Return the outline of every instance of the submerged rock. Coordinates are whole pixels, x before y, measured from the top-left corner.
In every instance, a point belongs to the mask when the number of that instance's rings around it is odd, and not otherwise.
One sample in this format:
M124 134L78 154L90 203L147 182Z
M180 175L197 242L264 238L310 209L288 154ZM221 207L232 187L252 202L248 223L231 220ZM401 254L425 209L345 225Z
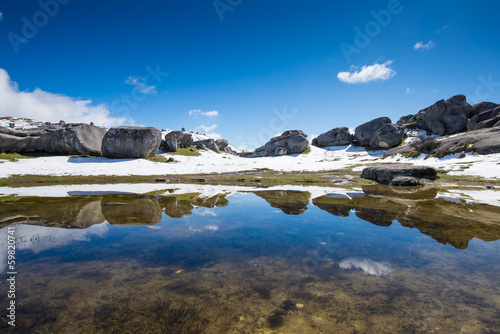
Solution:
M391 186L418 186L421 184L420 183L415 177L405 176L395 176L390 183Z
M423 178L434 180L436 177L437 173L435 169L431 167L423 166L417 166L401 164L389 164L385 165L380 165L367 167L362 170L361 178L369 179L374 180L382 184L389 184L398 176L407 176L420 179Z

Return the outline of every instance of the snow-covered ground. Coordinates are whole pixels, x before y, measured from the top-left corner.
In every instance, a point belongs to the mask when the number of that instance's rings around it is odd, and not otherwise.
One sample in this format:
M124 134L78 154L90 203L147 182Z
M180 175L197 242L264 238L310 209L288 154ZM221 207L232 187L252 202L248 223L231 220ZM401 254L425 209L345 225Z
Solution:
M489 178L500 178L500 154L484 155L467 154L465 158L459 158L458 154L439 159L422 156L412 159L408 159L398 155L393 157L382 159L383 154L387 151L367 151L361 147L348 146L332 147L325 149L312 146L310 154L301 154L289 156L254 158L244 158L225 153L218 154L212 151L201 151L201 156L193 157L174 155L179 162L175 163L156 163L141 159L110 159L99 157L93 158L60 156L23 159L13 162L5 160L0 160L0 177L28 174L42 175L162 175L236 172L245 170L268 169L282 171L312 171L333 170L353 167L357 170L361 170L366 165L377 163L406 163L429 166L436 168L450 171L454 175L474 175Z

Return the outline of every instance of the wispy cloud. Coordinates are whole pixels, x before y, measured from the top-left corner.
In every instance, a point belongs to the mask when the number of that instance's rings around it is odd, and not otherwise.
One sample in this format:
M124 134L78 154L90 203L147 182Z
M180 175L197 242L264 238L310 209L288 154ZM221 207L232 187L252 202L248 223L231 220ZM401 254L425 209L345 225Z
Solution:
M446 25L445 25L435 31L435 34L438 35L446 29L449 27Z
M193 109L188 112L189 115L201 115L211 117L215 117L219 115L219 112L215 110L209 111L204 112L204 111L197 109Z
M125 81L125 83L136 87L140 93L146 94L149 95L156 95L157 93L156 86L152 85L148 86L145 78L139 77L135 77L129 76Z
M435 43L431 40L426 44L422 43L424 42L419 42L414 45L413 47L416 51L417 50L421 49L428 50L434 47L435 45Z
M365 274L375 276L385 276L393 270L392 266L388 263L382 263L373 261L369 259L348 258L344 260L339 263L339 267L346 270L353 269L358 269L362 270Z
M4 13L0 12L0 21L4 20L3 19L3 14Z
M388 80L393 77L398 73L389 66L394 62L391 59L382 64L376 63L372 65L366 65L362 67L360 71L352 71L356 69L351 67L351 72L339 72L337 76L340 81L350 84L357 84L368 83L374 81L383 81Z
M409 88L409 86L406 90L406 94L408 95L409 94L413 94L414 92L414 90Z
M27 91L19 91L17 83L13 82L6 71L0 68L0 115L6 116L30 118L35 120L55 122L62 120L69 122L83 122L88 123L93 122L97 125L108 127L135 123L130 117L112 117L108 108L103 104L93 106L91 100L81 100L60 94L56 94L44 91L38 88L31 92Z
M195 130L198 132L203 133L212 138L216 139L220 139L223 137L219 134L214 132L214 131L218 126L218 124L214 124L210 126L202 125L198 126Z

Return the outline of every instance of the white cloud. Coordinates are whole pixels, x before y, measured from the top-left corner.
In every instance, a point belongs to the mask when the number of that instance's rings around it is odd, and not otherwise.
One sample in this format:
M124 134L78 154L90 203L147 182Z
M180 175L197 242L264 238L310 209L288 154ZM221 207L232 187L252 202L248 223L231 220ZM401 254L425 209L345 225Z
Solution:
M219 115L218 111L214 110L205 112L201 110L197 109L193 109L195 110L191 110L187 113L190 115L201 115L211 117L215 117Z
M406 90L406 94L408 95L409 94L413 94L414 92L414 90L409 88L409 86Z
M448 27L449 26L445 25L435 31L436 36L437 35L444 31L444 30L448 28Z
M157 93L156 86L150 85L152 86L147 86L147 83L145 78L139 77L133 77L129 76L125 81L125 83L133 86L137 87L138 91L141 93L149 95L156 95Z
M210 126L202 125L198 126L195 130L198 132L203 133L212 138L217 139L221 139L222 137L220 134L213 132L218 126L218 124L215 124Z
M3 14L4 13L0 12L0 21L4 20L3 19Z
M219 215L212 209L210 209L204 208L204 210L200 210L194 211L195 214L201 216L211 216L216 217Z
M7 116L29 118L42 121L58 122L60 120L64 120L67 122L81 122L88 123L93 122L97 125L108 127L135 123L130 117L112 117L108 108L103 104L95 106L91 106L92 100L81 100L63 95L46 92L38 88L31 92L25 91L19 91L17 83L11 81L9 75L5 70L0 68L0 115Z
M355 84L368 83L372 81L383 81L388 80L393 77L398 73L389 67L393 62L391 59L382 64L376 63L372 65L366 66L368 65L363 66L360 71L348 72L339 72L337 76L340 81L350 84Z
M219 112L218 114L218 111L214 110L210 111L201 113L205 116L213 117L218 116Z
M434 47L435 45L435 43L431 40L426 44L422 43L424 42L419 42L414 45L413 48L416 50L423 49L428 50Z
M377 262L367 259L348 258L344 260L339 263L339 267L346 270L353 269L361 269L365 274L375 276L385 276L393 270L392 266L388 263L383 263Z

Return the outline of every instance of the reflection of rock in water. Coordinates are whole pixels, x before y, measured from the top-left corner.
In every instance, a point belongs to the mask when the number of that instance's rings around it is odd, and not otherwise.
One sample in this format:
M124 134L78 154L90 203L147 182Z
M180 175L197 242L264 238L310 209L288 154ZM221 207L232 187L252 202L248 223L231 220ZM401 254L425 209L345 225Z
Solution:
M435 199L438 190L432 189L414 190L406 191L394 190L387 186L374 186L362 187L367 196L349 198L345 197L323 196L313 200L313 204L334 215L346 217L351 209L355 209L358 217L379 226L390 226L394 220L399 221L402 226L416 229L441 243L448 244L460 249L466 249L470 240L476 238L486 241L494 241L500 239L500 208L484 204L469 205L447 201L441 198Z
M190 193L192 194L173 195L161 197L159 200L160 205L168 216L172 218L181 218L187 215L191 215L194 207L207 207L205 208L223 207L227 206L229 202L226 198L226 194L220 194L206 198L199 197L200 193Z
M167 215L172 218L181 218L187 215L191 215L194 207L190 202L186 200L182 200L177 197L173 196L167 196L159 199L160 206L162 207Z
M161 220L161 208L156 198L152 196L138 196L134 197L128 196L107 196L102 199L102 211L105 218L110 224L123 225L136 225L155 224Z
M309 204L310 196L310 192L290 191L261 191L257 192L254 192L254 194L266 200L272 207L280 209L286 214L291 215L299 215L303 213L307 210L307 205Z
M105 221L101 209L101 197L76 197L56 198L36 197L18 198L11 201L4 201L0 207L0 228L13 223L20 222L37 225L74 228L85 228Z

